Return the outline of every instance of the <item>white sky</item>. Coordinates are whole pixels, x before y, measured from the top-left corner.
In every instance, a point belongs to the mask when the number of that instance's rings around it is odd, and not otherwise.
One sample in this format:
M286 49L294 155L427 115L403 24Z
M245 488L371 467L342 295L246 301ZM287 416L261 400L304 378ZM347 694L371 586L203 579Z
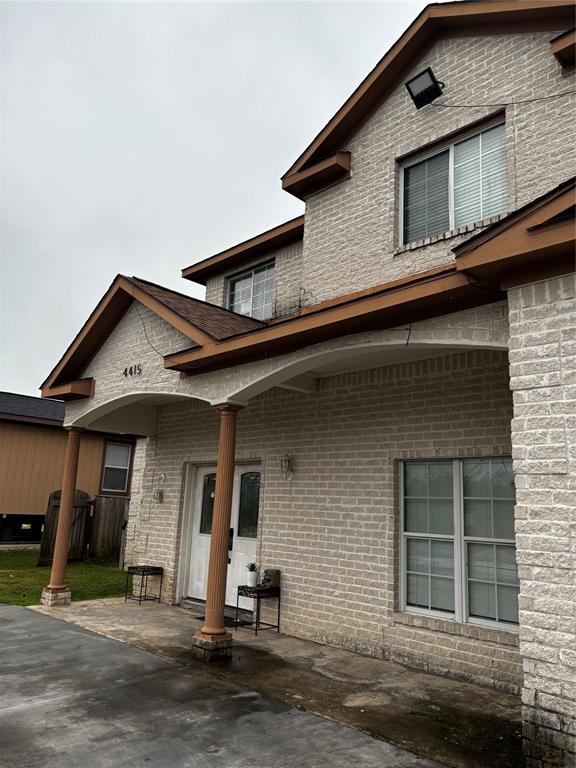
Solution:
M281 190L279 178L426 4L418 0L395 2L0 2L0 196L0 389L34 395L118 272L133 274L202 298L204 289L180 278L181 268L302 213L305 205Z

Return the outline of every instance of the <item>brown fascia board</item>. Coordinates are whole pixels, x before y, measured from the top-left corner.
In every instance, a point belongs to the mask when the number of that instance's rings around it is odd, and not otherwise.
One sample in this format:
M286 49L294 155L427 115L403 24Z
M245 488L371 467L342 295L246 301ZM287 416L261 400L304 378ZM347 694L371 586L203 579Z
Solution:
M211 276L217 273L242 264L255 257L272 253L280 248L302 240L304 229L304 216L300 216L245 241L181 270L182 277L204 285Z
M0 413L0 422L12 422L28 424L46 427L52 427L63 428L63 421L54 419L47 419L39 417L25 416L9 413Z
M334 154L359 130L440 37L496 35L517 32L551 31L574 27L574 0L472 0L468 2L441 3L428 5L407 29L283 176L282 180Z
M212 338L134 284L130 279L122 275L118 275L76 336L58 363L41 386L42 397L61 397L61 399L71 399L69 395L74 393L64 393L65 397L59 394L59 385L66 385L77 378L88 363L102 346L114 328L126 312L134 300L139 301L198 345L212 341ZM78 394L77 397L88 397L92 395Z
M282 188L299 199L304 200L311 194L322 190L350 176L351 160L351 153L347 151L339 151L330 157L302 171L284 177L282 181Z
M576 57L576 29L571 29L560 35L550 42L552 52L561 65L563 69L568 72L574 69Z
M497 288L505 288L574 271L575 247L575 224L574 213L576 202L576 191L573 179L561 185L550 193L531 203L453 249L456 256L457 270L465 272L475 279Z
M66 402L80 399L84 399L93 397L95 385L95 380L92 378L84 378L54 386L42 387L42 397L57 398Z
M193 373L239 364L292 351L296 349L333 338L363 331L390 328L403 324L504 299L504 295L491 290L486 291L473 286L464 274L458 273L453 263L430 271L372 289L367 296L365 291L343 297L336 306L330 304L310 309L308 313L247 334L207 346L200 350L187 351L165 356L165 368Z

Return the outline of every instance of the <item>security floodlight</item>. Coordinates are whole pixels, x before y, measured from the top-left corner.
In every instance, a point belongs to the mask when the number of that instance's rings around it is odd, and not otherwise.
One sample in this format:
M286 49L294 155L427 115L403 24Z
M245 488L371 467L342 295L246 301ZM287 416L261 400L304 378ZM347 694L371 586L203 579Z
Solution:
M437 80L431 68L429 67L404 84L405 85L417 109L420 109L442 95L444 84Z

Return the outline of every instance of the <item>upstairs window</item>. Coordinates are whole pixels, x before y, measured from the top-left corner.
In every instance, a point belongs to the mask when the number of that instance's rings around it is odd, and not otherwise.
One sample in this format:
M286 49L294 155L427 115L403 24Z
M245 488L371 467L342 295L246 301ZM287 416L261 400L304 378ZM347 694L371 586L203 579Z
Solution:
M402 170L402 240L404 244L424 239L500 214L506 210L507 192L505 128L503 123L488 128L464 139L453 143L427 157L405 165Z
M107 442L106 447L101 489L103 492L124 493L128 490L128 484L131 454L131 445L126 443L119 443Z
M262 320L268 319L273 316L274 296L274 287L275 267L273 261L230 279L229 286L229 308L237 313L250 316Z

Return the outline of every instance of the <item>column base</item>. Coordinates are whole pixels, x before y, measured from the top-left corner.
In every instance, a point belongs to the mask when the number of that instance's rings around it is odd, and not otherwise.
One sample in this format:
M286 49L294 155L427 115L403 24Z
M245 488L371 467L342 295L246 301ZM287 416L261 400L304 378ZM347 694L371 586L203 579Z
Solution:
M230 632L220 636L211 636L202 634L201 632L196 632L193 637L191 652L193 656L204 661L211 661L231 657L233 641Z
M41 604L47 607L54 607L71 605L71 591L67 588L54 590L48 587L44 587L41 598Z

